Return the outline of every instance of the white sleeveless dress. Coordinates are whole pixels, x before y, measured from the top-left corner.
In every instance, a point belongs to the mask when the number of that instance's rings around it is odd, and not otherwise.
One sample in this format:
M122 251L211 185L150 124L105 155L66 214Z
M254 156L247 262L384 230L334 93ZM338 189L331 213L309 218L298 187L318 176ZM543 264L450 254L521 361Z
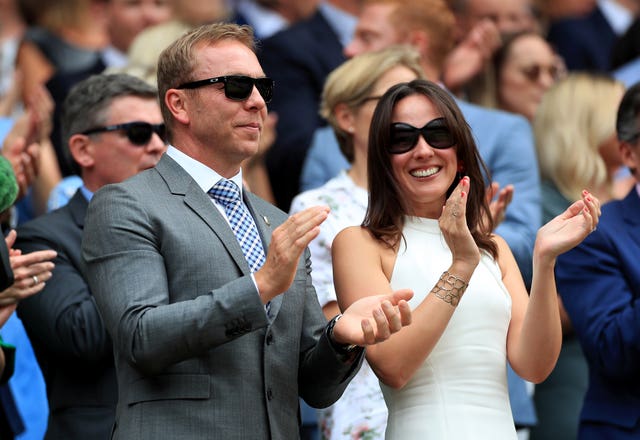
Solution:
M496 262L484 252L466 291L441 338L425 361L404 388L397 390L381 385L389 412L386 438L396 440L441 440L480 439L500 440L517 438L509 402L506 374L506 337L511 315L511 298L501 280L501 272ZM393 289L410 288L415 292L410 304L413 309L425 298L440 276L452 263L451 253L440 231L437 220L407 217L403 232L408 248L402 243L393 271L391 283Z

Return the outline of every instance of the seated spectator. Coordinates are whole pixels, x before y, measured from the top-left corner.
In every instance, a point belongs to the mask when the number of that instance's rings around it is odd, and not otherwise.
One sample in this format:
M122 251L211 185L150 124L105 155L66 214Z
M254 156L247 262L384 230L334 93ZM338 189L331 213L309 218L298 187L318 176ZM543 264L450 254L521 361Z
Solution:
M344 61L343 49L352 38L356 15L360 0L331 0L307 2L318 6L311 9L306 19L300 20L286 29L264 40L258 53L261 64L266 74L282 85L268 107L278 115L276 130L277 136L274 144L267 154L265 160L275 199L279 208L288 211L293 197L298 194L302 167L315 129L327 125L318 113L321 92L327 75Z
M535 30L538 25L530 0L455 0L450 3L456 18L456 46L447 59L443 74L443 81L452 92L472 102L483 105L485 100L485 89L491 90L492 79L494 75L491 60L496 51L500 48L503 36L511 33Z
M565 74L564 66L561 60L542 36L535 32L527 31L506 36L503 44L493 57L494 82L495 92L488 95L484 105L522 115L532 122L537 108L545 93L555 82Z
M28 103L38 87L46 86L55 104L51 137L62 176L76 173L73 162L65 153L65 148L60 142L59 119L59 109L70 88L77 82L92 74L101 72L106 67L102 58L102 51L109 41L103 4L94 0L58 0L54 2L46 0L20 0L21 11L28 27L18 50L16 64L23 77L23 85L22 100Z
M172 11L169 0L106 0L105 5L105 12L107 16L107 29L109 37L109 44L102 50L102 57L107 67L122 67L128 64L127 53L131 44L136 36L146 28L169 20L172 15Z
M611 59L611 54L617 39L625 33L631 25L635 16L640 12L640 5L637 1L617 0L598 0L592 8L586 14L569 16L551 21L547 33L547 38L565 62L568 70L573 71L609 72L612 68ZM556 4L568 3L555 1Z
M49 94L44 87L36 88L33 95L24 112L19 117L7 119L7 124L10 128L6 136L0 139L2 146L2 154L12 163L20 189L16 212L12 221L16 224L27 220L45 212L47 200L52 189L60 180L60 172L54 148L50 139L52 124L53 103Z

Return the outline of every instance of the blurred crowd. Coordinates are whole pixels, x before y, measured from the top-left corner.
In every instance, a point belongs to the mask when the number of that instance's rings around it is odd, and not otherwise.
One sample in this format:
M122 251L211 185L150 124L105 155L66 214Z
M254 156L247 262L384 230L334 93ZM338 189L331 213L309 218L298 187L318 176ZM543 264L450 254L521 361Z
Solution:
M56 272L72 268L78 278L82 271L45 230L61 217L44 217L72 202L78 191L95 191L103 185L117 182L155 164L166 148L160 111L146 94L155 93L157 60L163 49L183 33L202 24L225 21L252 26L258 42L258 57L266 75L276 80L274 94L263 129L259 153L242 166L247 189L291 214L316 203L329 204L335 215L311 246L314 284L327 319L338 313L331 271L331 239L344 227L362 223L367 202L366 153L371 117L377 100L393 84L422 77L438 83L456 97L488 169L487 179L497 231L511 248L528 287L530 283L533 248L537 228L566 209L586 188L603 203L624 198L638 184L621 151L615 118L625 91L640 80L640 2L636 0L25 0L0 0L0 153L6 170L0 173L1 222L7 244L2 268L8 277L0 295L1 352L0 439L43 439L55 411L74 404L60 389L60 374L70 363L79 363L84 371L113 361L107 335L101 324L93 328L84 321L95 306L87 289L82 298L52 303L35 299L70 287L69 281L55 282ZM510 398L515 424L522 439L575 439L591 369L571 317L560 301L564 344L556 367L547 380L534 386L509 371ZM365 365L339 403L317 413L302 402L302 438L383 438L386 415L373 372ZM117 75L121 81L139 81L111 96L88 86L68 98L76 86L97 75ZM81 143L77 123L86 137L102 136L101 132L122 131L126 146L103 141L113 152L109 156ZM91 331L101 332L104 356L94 347L84 347ZM115 377L92 379L106 389L115 387ZM74 308L73 326L59 324ZM37 220L44 219L44 232L33 233ZM632 342L637 362L640 333ZM640 426L640 406L635 406L635 427ZM59 311L59 316L42 316L42 309ZM115 406L114 395L100 403ZM361 65L343 64L360 56ZM138 156L128 156L127 148L138 149ZM115 103L124 95L135 101ZM53 345L47 338L62 332ZM53 360L61 355L69 364Z

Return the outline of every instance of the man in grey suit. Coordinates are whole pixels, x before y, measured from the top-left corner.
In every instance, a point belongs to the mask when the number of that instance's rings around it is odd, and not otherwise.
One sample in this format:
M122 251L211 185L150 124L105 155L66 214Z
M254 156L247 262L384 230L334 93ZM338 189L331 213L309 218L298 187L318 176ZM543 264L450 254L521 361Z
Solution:
M286 214L242 188L241 163L256 153L274 83L265 76L255 55L252 29L232 24L214 24L200 27L178 39L161 54L158 67L158 83L161 105L171 145L156 167L120 184L106 186L96 193L88 209L82 248L86 276L114 345L119 394L113 438L128 439L293 439L298 437L298 396L317 408L330 405L340 396L362 360L363 346L382 341L410 322L409 290L376 296L357 302L326 324L311 283L308 243L318 234L318 226L328 215L328 207L314 207L288 218ZM233 208L225 207L233 188L238 198ZM219 196L220 187L226 188L226 199Z

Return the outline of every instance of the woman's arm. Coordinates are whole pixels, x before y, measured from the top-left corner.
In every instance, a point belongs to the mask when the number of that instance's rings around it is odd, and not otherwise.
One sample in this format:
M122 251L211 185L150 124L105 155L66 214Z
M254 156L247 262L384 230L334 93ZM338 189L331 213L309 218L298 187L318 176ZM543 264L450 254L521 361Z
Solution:
M386 341L367 348L367 359L381 381L394 388L401 388L407 383L429 354L440 338L456 309L454 304L449 303L435 295L428 295L412 312L412 323ZM389 281L397 253L374 238L365 228L357 227L344 229L334 240L332 248L335 287L340 307L343 310L357 300L366 296L393 292ZM454 250L452 263L447 272L462 281L458 282L453 286L443 286L460 298L464 292L466 285L479 261L479 251L472 238L465 221L466 196L463 191L468 194L469 183L467 179L463 184L458 186L450 198L440 218L440 226L450 249ZM425 289L433 290L437 286L425 286ZM456 216L451 215L456 210ZM440 280L437 285L442 286Z
M496 237L499 248L499 262L503 276L503 281L512 298L512 315L507 338L507 350L508 358L514 371L523 378L535 383L543 382L553 369L559 355L562 339L562 333L554 271L557 256L579 244L596 227L600 214L599 201L585 190L582 200L575 202L563 213L542 227L538 232L533 254L533 274L531 292L528 297L514 258L505 241Z

